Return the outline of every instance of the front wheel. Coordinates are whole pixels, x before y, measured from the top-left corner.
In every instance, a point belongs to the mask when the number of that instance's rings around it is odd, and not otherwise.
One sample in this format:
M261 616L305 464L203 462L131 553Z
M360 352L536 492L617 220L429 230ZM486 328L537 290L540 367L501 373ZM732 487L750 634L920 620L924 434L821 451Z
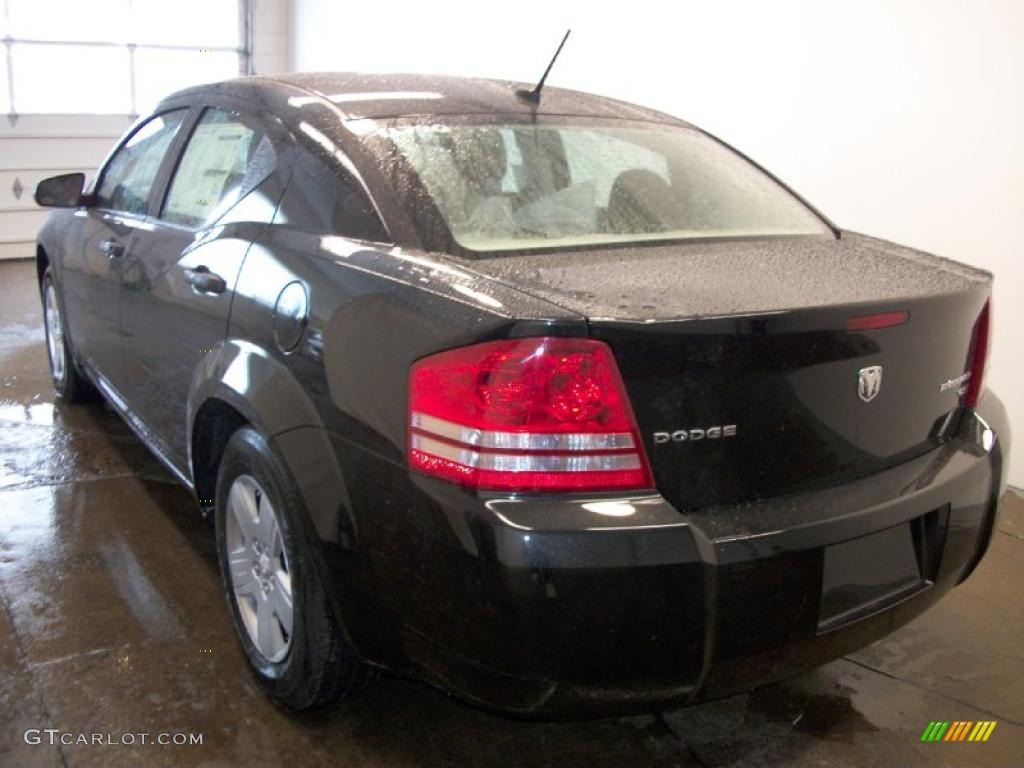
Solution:
M301 502L289 472L259 432L246 426L233 435L226 446L218 476L216 500L216 536L223 583L238 638L259 681L272 698L297 710L326 703L360 691L372 678L372 671L358 659L345 641L330 606L300 511Z
M44 314L44 321L47 351L53 385L56 392L62 399L70 403L82 403L96 398L96 391L92 385L79 370L73 357L51 268L46 268L41 285Z

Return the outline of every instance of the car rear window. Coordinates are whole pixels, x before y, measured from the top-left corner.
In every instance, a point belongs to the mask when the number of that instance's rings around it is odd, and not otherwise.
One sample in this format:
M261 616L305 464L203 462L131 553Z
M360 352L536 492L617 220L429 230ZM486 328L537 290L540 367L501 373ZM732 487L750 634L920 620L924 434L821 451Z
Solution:
M708 238L822 234L829 231L823 221L788 191L745 159L699 131L674 126L511 124L501 125L409 124L391 126L385 133L394 151L407 165L438 210L454 241L465 250L487 252L516 251L545 248ZM407 195L408 205L415 206L414 196Z

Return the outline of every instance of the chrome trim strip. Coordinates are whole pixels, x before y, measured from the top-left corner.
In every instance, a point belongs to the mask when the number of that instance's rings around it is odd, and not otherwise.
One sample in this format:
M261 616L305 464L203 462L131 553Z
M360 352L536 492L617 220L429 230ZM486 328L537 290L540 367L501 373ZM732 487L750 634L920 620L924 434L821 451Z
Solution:
M410 443L412 449L472 468L506 472L583 472L629 470L639 469L641 465L639 457L636 453L620 454L556 455L482 453L413 433Z
M628 432L592 433L524 433L485 430L469 427L447 420L419 412L412 412L410 426L470 446L502 450L586 451L617 450L635 448L633 436Z

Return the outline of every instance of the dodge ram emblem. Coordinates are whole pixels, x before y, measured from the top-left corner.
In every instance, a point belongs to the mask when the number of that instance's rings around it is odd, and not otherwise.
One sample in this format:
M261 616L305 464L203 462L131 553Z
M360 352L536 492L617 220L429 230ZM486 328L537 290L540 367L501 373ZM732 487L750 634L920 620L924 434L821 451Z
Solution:
M881 366L871 366L859 370L858 375L858 394L861 400L865 402L869 402L875 398L880 390L882 379L883 370Z

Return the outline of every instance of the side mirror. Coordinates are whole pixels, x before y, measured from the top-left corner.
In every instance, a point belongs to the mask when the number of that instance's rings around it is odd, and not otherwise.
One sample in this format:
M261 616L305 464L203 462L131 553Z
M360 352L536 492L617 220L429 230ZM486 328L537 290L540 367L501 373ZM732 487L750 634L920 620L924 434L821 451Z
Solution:
M50 177L41 181L36 187L34 198L37 204L44 207L78 207L82 201L82 194L85 182L85 174L78 172Z

